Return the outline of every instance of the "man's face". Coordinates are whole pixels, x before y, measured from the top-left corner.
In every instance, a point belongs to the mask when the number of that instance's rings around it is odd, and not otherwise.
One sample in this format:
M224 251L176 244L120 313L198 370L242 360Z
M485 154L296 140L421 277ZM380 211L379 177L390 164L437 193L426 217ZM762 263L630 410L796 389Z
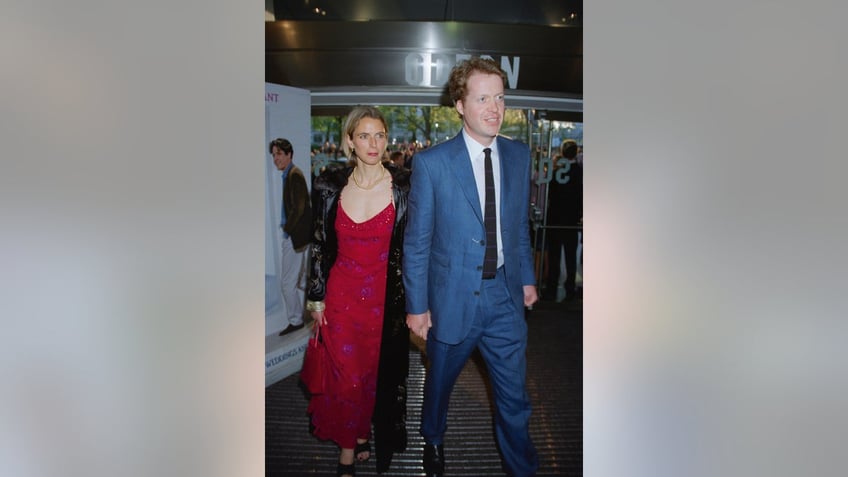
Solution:
M272 154L275 166L281 171L285 170L288 167L292 160L292 153L286 153L276 146L272 146Z
M503 81L499 75L475 72L467 80L467 95L461 100L457 101L456 109L463 117L464 128L469 135L480 144L487 145L491 143L498 134L505 113Z

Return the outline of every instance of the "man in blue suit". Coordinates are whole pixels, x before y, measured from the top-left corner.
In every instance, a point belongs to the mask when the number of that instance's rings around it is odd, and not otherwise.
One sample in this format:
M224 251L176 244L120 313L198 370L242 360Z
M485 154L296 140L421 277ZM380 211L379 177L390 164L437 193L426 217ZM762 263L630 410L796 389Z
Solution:
M408 221L404 243L403 272L409 329L425 340L428 363L420 432L425 439L424 468L427 477L443 476L445 467L443 441L446 430L448 404L455 381L474 349L478 348L485 360L494 392L496 434L506 472L513 477L533 476L538 467L538 457L529 435L530 402L525 388L527 329L524 308L538 301L528 223L531 167L529 147L498 135L505 113L504 92L507 77L494 61L474 58L454 66L448 82L450 96L463 122L462 132L452 139L415 154L409 199Z

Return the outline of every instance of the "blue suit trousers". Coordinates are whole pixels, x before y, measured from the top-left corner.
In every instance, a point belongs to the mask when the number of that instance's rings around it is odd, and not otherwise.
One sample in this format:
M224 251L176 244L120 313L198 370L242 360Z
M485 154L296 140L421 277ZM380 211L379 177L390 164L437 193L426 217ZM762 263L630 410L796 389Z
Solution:
M485 361L493 390L496 411L495 420L496 436L507 474L517 477L533 476L538 467L538 456L529 434L529 422L531 408L525 385L526 367L527 326L523 309L516 309L507 289L504 271L502 266L494 279L482 281L478 306L469 335L458 344L452 345L437 341L431 334L426 343L429 364L425 382L421 432L427 444L441 445L447 428L447 415L450 396L457 378L475 348L479 349ZM442 320L452 318L441 316Z

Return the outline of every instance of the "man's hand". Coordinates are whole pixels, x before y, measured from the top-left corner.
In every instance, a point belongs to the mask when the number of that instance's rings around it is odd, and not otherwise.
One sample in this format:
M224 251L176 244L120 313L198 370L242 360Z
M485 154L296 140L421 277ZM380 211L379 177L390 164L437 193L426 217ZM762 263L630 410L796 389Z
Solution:
M426 341L429 328L433 325L430 316L430 312L429 310L421 314L407 314L406 323L410 330L416 335Z
M534 285L525 285L523 287L524 299L524 303L525 307L531 306L538 301L538 296L536 288Z

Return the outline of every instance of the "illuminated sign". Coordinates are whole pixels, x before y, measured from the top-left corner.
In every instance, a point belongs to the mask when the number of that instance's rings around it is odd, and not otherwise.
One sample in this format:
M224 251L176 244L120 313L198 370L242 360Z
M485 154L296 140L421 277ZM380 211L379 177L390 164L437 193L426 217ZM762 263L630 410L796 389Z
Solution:
M464 54L458 54L454 55L434 53L409 53L405 59L405 81L409 86L442 87L447 83L451 68L457 63L472 57L472 55ZM500 56L500 67L505 71L510 89L517 89L520 64L520 57ZM491 56L481 54L482 58L494 60Z

